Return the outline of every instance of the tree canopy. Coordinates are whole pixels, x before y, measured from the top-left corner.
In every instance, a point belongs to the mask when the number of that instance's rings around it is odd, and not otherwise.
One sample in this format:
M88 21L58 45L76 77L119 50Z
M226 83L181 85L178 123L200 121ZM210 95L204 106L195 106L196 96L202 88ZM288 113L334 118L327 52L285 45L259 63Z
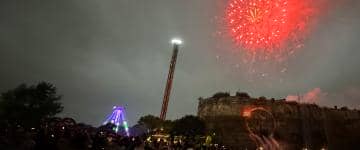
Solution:
M64 109L60 102L61 96L56 93L56 88L53 84L46 82L41 82L37 84L29 86L25 84L22 84L15 88L7 91L1 94L0 101L0 117L2 121L6 121L10 124L28 126L35 126L39 124L41 119L52 117L59 113Z
M190 115L187 115L173 122L173 127L171 133L171 134L176 135L182 135L189 136L204 135L206 131L206 129L205 122L198 117Z
M152 115L147 115L142 117L138 120L138 124L143 125L145 125L148 129L152 130L158 128L162 126L163 122L160 118Z

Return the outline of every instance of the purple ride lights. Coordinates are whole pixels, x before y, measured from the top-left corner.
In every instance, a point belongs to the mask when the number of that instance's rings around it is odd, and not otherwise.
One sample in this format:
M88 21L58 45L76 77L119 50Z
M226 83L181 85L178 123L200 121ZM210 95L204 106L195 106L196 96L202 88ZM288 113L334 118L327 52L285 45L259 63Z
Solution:
M127 122L125 116L125 108L121 106L115 106L114 105L112 114L108 117L107 118L105 122L103 123L104 125L110 123L114 124L115 126L114 132L118 133L120 125L121 127L121 124L125 131L127 136L129 136L129 130Z

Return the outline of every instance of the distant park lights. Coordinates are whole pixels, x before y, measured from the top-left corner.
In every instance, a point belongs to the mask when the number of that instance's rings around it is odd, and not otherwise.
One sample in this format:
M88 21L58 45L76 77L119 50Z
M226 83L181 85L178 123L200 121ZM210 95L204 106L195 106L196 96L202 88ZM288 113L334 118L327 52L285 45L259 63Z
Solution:
M179 38L174 38L171 40L171 44L175 45L179 45L183 44L183 41Z

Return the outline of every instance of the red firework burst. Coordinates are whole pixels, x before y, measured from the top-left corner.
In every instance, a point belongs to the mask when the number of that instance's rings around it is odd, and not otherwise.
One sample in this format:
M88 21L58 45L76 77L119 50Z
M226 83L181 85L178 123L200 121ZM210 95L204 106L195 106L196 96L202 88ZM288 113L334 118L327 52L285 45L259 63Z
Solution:
M308 23L308 18L313 12L307 0L229 0L228 6L227 6L225 19L231 36L236 43L249 50L272 50L275 48L279 48L285 45L288 45L288 42L298 37L299 33L303 32Z

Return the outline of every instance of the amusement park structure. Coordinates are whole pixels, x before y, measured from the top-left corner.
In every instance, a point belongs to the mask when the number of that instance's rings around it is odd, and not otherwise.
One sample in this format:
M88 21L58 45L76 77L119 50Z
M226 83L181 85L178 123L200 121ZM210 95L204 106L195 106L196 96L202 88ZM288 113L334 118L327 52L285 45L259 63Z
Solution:
M334 108L320 106L310 103L291 101L284 99L269 99L265 97L254 98L243 92L238 92L234 95L224 92L219 92L208 98L199 98L198 109L198 116L206 122L207 130L216 132L216 135L220 137L219 142L231 149L269 149L274 150L285 149L304 149L358 149L357 144L360 138L360 110L353 109L349 109L345 106L338 109L336 105Z
M166 116L168 105L169 100L173 81L175 68L177 57L179 47L182 43L183 42L179 39L173 39L172 38L171 43L173 46L173 52L172 57L170 63L170 68L168 74L168 76L164 93L163 101L160 115L160 119L165 120L166 118Z
M103 123L104 125L110 123L115 125L115 126L113 130L117 133L118 133L121 126L124 130L127 136L129 136L129 131L128 126L125 115L125 108L120 106L114 106L113 108L113 112L109 115L104 123Z

